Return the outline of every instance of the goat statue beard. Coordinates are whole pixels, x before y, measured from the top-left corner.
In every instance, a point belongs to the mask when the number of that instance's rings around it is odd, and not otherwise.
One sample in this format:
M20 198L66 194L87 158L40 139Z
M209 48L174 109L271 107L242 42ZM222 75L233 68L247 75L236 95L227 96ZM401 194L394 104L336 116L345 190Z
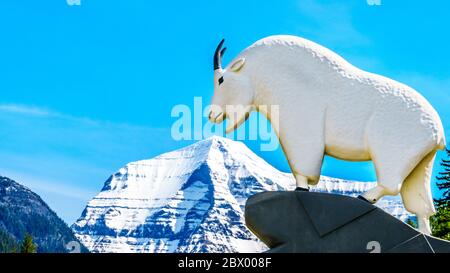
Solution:
M227 135L235 130L247 120L253 107L253 106L249 105L242 108L236 109L235 111L229 112L227 111L226 117L227 121L226 129L225 131Z

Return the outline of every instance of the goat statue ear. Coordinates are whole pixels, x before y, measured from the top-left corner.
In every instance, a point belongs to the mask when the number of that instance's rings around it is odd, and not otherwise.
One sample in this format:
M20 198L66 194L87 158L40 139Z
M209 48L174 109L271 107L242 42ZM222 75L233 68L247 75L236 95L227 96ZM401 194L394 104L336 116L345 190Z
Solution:
M234 72L237 72L241 70L245 63L245 58L240 58L234 62L230 67L230 70Z

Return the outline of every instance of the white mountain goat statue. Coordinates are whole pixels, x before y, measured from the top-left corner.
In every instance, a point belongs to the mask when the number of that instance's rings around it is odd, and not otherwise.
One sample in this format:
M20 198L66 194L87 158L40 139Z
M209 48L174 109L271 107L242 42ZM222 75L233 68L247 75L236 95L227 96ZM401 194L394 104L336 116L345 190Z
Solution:
M324 155L350 161L373 161L378 181L377 186L363 194L362 198L372 203L377 202L382 196L401 194L405 208L417 216L419 229L423 233L430 234L429 217L435 213L430 186L431 175L436 152L445 148L445 137L440 117L427 100L410 87L385 77L364 71L352 65L332 51L313 42L299 37L279 35L261 39L243 51L224 69L221 65L221 58L226 48L221 50L224 40L219 44L214 55L214 94L209 119L216 124L228 119L226 133L231 132L244 122L252 110L260 111L272 123L296 180L297 187L307 190L309 185L318 184ZM226 113L227 105L246 105L240 113ZM279 117L271 117L271 112L262 107L277 104Z

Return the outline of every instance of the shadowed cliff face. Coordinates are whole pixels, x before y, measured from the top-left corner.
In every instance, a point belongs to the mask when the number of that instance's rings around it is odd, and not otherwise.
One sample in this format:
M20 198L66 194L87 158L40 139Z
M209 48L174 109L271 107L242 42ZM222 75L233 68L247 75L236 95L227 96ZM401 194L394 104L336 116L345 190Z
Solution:
M10 247L17 247L18 242L22 240L25 234L28 233L32 235L34 241L37 245L37 252L67 252L65 245L72 241L78 241L71 230L48 206L39 196L27 188L8 178L0 176L0 227L1 239L10 241L6 244L0 244L0 252L7 252L11 251ZM81 250L85 252L88 250L81 245Z

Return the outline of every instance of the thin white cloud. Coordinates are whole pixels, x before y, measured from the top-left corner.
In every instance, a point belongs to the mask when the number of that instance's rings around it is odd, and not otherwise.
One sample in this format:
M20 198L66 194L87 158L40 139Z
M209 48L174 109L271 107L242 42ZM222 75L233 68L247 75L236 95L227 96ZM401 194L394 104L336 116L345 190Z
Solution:
M66 197L77 199L84 201L95 195L97 191L87 190L84 188L67 185L61 182L49 181L47 177L45 179L30 175L21 173L17 173L12 171L0 169L0 175L7 177L14 180L20 184L23 185L33 191L39 193L50 193Z
M167 151L167 147L179 147L183 143L175 143L170 136L170 129L135 125L74 116L69 115L43 108L16 104L0 104L0 174L12 178L36 191L44 200L49 201L51 206L64 219L68 222L72 221L80 211L82 206L100 190L105 180L115 171L129 162L153 157Z
M45 117L57 114L46 109L32 106L29 106L17 104L0 104L0 110L1 112L5 112L19 114L23 114L28 115Z
M83 117L70 115L63 113L58 112L47 108L29 105L9 103L0 103L0 112L27 116L46 119L57 119L69 121L75 123L87 125L92 126L103 126L122 127L130 129L156 129L158 128L137 125L125 123L121 123L113 122L105 120L98 120L87 117Z

